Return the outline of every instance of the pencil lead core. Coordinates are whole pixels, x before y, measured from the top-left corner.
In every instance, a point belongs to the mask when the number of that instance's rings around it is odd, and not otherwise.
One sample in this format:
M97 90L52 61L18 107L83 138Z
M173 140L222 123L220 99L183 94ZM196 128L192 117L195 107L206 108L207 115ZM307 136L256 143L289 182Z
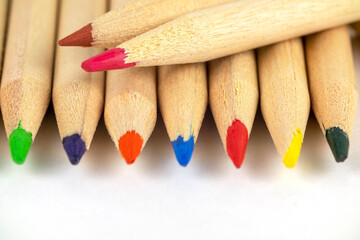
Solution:
M343 162L347 159L348 155L349 147L349 140L348 136L341 128L337 127L331 127L326 130L326 138L329 145L335 158L336 162Z
M119 145L119 150L122 156L128 164L130 164L134 163L136 159L139 155L141 151L143 143L143 140L141 136L133 130L134 131L129 131L124 134L118 141Z
M61 46L74 46L91 47L92 45L93 40L92 35L92 26L90 22L89 24L80 29L64 38L58 41L58 44Z
M242 164L244 159L248 141L248 131L245 125L239 120L235 119L232 124L228 129L227 131L226 142L226 148L228 155L233 162L236 168L240 168Z
M186 167L190 160L193 152L194 146L194 137L192 136L187 140L185 142L182 136L178 136L178 138L174 141L171 142L172 145L178 162L181 166Z
M19 125L17 129L13 130L9 137L9 146L12 158L15 163L20 165L24 163L25 161L31 146L32 142L32 133L28 132L25 130Z
M122 69L134 66L137 64L135 63L125 63L125 58L126 60L127 56L124 49L120 48L114 48L93 57L83 62L81 66L85 71L89 72L104 71L111 70Z
M283 162L284 164L287 168L291 168L295 167L299 157L302 145L303 140L303 136L302 131L298 128L297 127L296 132L293 133L293 137L292 139L289 147L283 158Z
M85 142L82 140L80 135L78 134L73 134L73 135L65 137L62 141L63 147L71 163L71 164L76 165L79 163L86 150Z

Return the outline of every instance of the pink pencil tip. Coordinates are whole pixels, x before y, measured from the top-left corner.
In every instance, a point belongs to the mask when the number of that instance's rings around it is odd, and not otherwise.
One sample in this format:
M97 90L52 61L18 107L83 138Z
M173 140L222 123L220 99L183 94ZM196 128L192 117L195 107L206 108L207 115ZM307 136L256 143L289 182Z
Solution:
M125 50L121 48L114 48L93 57L83 62L81 66L85 71L89 72L104 71L111 70L122 69L134 66L137 64L135 63L125 63L125 58L126 60L127 56L125 53Z

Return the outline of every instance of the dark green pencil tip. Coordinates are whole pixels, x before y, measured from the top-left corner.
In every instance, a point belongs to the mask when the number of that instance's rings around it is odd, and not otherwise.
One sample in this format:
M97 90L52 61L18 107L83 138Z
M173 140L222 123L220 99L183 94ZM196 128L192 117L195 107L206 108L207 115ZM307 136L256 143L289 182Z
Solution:
M13 130L9 137L9 146L12 158L15 163L20 165L24 163L31 146L32 142L32 134L28 132L26 132L20 125L17 129Z
M349 147L349 141L348 136L341 128L337 127L331 127L326 130L326 138L329 145L335 158L336 162L343 162L347 159L348 155Z

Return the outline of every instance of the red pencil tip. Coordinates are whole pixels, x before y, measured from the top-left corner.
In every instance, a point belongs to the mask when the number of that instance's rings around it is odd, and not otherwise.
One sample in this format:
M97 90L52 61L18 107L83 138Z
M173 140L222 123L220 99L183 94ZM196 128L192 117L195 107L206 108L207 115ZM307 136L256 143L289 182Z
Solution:
M143 139L142 138L139 134L134 131L127 131L119 140L119 149L122 156L128 164L133 164L136 159L139 155L141 151L143 143Z
M126 60L127 56L125 53L125 50L121 48L113 48L89 59L83 62L81 66L84 70L88 72L103 71L111 70L120 69L131 67L136 65L136 63L125 63L125 58Z
M92 45L93 40L92 35L92 26L90 22L89 24L80 29L66 37L58 41L58 44L61 46L74 46L91 47Z
M229 156L233 162L236 168L240 168L243 162L245 154L248 141L248 132L246 126L240 121L236 119L235 119L230 127L229 127L227 131L226 144L227 152Z

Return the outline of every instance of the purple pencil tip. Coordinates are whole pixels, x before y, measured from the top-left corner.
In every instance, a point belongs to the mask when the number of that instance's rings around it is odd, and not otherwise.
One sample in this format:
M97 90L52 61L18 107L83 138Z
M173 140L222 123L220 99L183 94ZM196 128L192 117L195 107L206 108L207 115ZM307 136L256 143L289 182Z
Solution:
M76 165L79 163L83 155L86 151L86 147L84 142L79 134L73 134L73 135L65 137L62 141L63 145L64 148L71 163L71 164Z

